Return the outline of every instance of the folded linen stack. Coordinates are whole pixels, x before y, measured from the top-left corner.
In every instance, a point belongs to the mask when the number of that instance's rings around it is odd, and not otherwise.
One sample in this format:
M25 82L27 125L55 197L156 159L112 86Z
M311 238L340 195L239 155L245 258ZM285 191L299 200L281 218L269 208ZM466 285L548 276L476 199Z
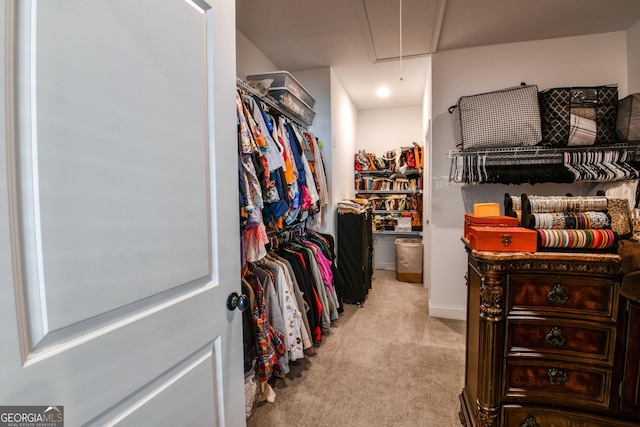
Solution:
M357 214L363 214L368 208L368 199L345 199L337 203L338 213L341 214L346 214L350 213Z
M567 146L589 146L595 143L597 132L597 128L596 121L576 115L572 114L570 116L570 125L569 138Z

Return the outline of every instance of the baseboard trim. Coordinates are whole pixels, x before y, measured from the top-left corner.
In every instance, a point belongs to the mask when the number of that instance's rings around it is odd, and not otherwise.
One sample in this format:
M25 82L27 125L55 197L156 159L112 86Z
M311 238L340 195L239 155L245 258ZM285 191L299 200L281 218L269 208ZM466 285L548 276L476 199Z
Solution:
M435 305L430 302L429 305L429 316L431 317L451 319L458 320L466 320L466 308L453 306Z
M395 272L395 262L392 263L388 262L380 262L376 261L375 264L375 269L382 270L394 270Z

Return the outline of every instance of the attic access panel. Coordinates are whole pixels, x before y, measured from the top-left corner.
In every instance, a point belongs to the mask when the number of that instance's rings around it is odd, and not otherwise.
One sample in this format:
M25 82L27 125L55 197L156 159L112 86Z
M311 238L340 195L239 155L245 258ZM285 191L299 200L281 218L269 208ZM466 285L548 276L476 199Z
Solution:
M381 61L400 58L400 0L395 1L383 0L362 0L365 11L364 18L370 34L376 61ZM436 21L439 0L402 0L402 56L407 57L430 54Z

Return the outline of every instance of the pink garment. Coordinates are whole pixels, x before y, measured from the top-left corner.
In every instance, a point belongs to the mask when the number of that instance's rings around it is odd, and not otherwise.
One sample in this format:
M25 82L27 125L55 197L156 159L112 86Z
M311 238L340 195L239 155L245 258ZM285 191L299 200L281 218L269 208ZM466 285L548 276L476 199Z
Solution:
M333 294L333 275L331 269L332 264L330 260L325 257L322 251L318 245L309 241L303 240L303 243L311 248L314 252L315 256L322 278L324 282L328 287L331 293Z
M312 198L306 185L301 185L302 202L301 207L303 210L307 210L311 207L312 203Z
M255 262L265 257L267 253L265 246L269 241L264 224L258 224L258 225L246 228L243 235L245 244L246 260L250 262Z

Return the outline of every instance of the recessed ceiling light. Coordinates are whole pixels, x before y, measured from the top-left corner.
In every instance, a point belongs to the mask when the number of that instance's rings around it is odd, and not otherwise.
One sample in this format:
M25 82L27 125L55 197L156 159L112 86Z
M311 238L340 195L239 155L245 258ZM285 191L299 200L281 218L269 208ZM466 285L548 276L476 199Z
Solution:
M389 96L390 95L390 91L388 87L384 86L377 89L376 93L378 97L385 98Z

